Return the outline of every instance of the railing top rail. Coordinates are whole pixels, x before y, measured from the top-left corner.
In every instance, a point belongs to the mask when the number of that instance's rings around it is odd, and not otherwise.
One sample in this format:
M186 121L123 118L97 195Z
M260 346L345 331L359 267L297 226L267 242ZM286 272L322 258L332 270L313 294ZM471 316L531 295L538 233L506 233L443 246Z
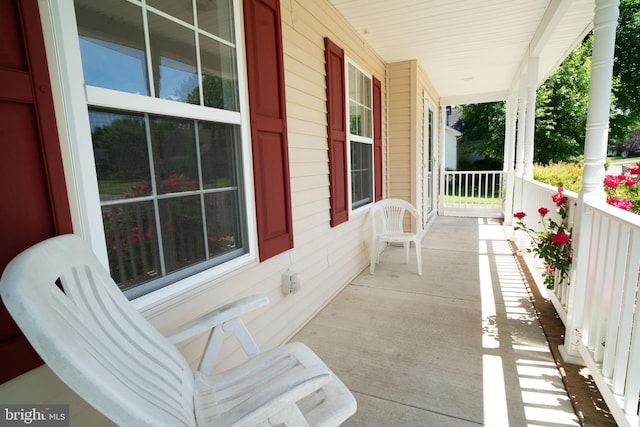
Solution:
M599 201L597 202L585 202L586 207L601 214L613 217L617 221L637 231L640 231L640 215L629 212L617 207L609 205L604 201Z
M498 174L504 174L504 170L472 170L468 171L460 170L457 170L453 171L446 171L443 173L448 174L487 174L491 173Z
M527 178L520 178L530 184L541 188L548 191L552 194L557 192L558 187L535 180ZM570 200L577 201L578 197L578 193L574 192L570 190L564 189L563 194L569 198Z

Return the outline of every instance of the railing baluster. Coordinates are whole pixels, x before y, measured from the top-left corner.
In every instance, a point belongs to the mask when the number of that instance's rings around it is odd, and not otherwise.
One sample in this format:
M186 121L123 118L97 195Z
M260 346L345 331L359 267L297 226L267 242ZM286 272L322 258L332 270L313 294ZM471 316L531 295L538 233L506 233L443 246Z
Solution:
M489 173L485 173L484 175L483 173L484 179L483 192L484 194L483 199L485 206L489 201L488 196L489 180L490 176ZM481 182L482 184L482 179Z
M458 184L458 191L457 195L458 199L458 203L461 203L462 199L461 200L462 188L462 176L464 176L460 173L457 175L459 179ZM456 206L459 207L459 206L460 205Z
M638 282L637 272L634 276L633 272L638 270L638 266L640 258L640 237L638 231L633 231L631 238L631 243L628 257L627 276L625 280L622 300L621 315L621 324L619 332L619 341L617 351L613 377L612 381L614 394L623 394L626 381L626 377L628 365L630 361L629 356L629 349L632 333L632 325L634 318L634 313L637 308L638 300L637 290Z
M605 348L608 343L607 331L609 322L614 321L610 318L615 317L611 311L612 307L611 303L613 296L613 281L615 261L617 253L617 245L619 230L619 223L609 220L604 223L602 238L602 245L606 245L606 251L604 255L600 257L601 263L598 267L601 271L600 275L603 279L598 282L599 293L601 295L598 301L599 311L595 317L596 329L595 331L597 344L594 359L598 362L602 362L604 356Z
M601 277L596 277L602 270L597 266L603 264L598 260L604 258L599 256L598 250L600 243L600 233L602 226L603 219L600 215L594 214L593 226L591 239L590 258L589 266L591 271L588 275L587 290L587 302L585 311L589 313L594 313L595 315L589 316L583 333L583 337L587 336L587 346L592 353L598 344L597 337L595 332L597 327L597 315L599 295L597 290L598 286L601 281Z
M632 329L633 333L629 350L628 363L626 373L626 384L624 396L624 409L627 414L634 414L639 415L640 409L638 406L640 406L640 365L637 360L640 360L640 313L636 312L634 318ZM638 292L638 282L636 278L636 297L634 306L637 311L639 309L640 299ZM634 265L634 270L637 269L638 261L637 252ZM637 424L640 426L640 417Z
M473 191L475 184L475 180L476 174L470 172L466 174L471 176L471 186L469 186L469 180L467 177L467 185L466 190L465 199L467 206L469 203L470 197L473 197L474 192ZM471 190L471 194L469 194L469 190Z
M613 290L611 303L612 313L608 326L606 342L603 358L602 371L604 377L611 378L614 370L616 350L619 342L618 337L618 332L620 328L622 297L624 287L623 282L626 269L629 240L630 231L628 227L622 227L618 224L619 230L617 237L615 252L615 256L613 262L613 271L612 284Z
M122 240L121 242L120 227L120 212L119 214L121 208L117 207L112 209L112 214L111 218L113 233L114 240L113 244L115 248L115 253L117 260L119 274L118 281L120 283L124 283L128 280L128 276L125 265L123 253L125 249ZM107 244L111 244L108 241Z

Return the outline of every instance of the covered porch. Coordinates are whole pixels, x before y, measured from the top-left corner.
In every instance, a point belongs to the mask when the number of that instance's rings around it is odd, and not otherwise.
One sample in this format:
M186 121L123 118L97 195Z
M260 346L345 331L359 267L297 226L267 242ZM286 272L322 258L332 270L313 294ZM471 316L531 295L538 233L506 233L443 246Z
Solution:
M522 272L509 243L510 234L497 219L443 218L447 206L439 205L447 191L443 144L446 105L507 100L507 121L504 168L482 196L491 200L504 193L504 199L473 208L496 210L508 223L517 210L535 211L540 203L530 192L535 116L535 89L592 27L600 41L594 49L594 92L585 151L586 168L583 194L576 198L576 225L575 282L559 305L566 309L567 356L581 356L594 373L606 361L598 386L616 404L615 413L621 425L638 426L636 399L640 377L639 359L640 337L636 309L639 223L607 210L600 189L605 155L610 73L617 2L613 0L552 0L540 2L428 2L418 11L413 2L338 0L322 2L300 1L280 2L287 95L288 135L286 182L291 182L292 206L284 206L291 219L291 248L269 260L257 259L257 246L253 240L246 258L207 277L193 277L179 286L133 302L163 333L216 304L250 293L268 293L272 298L271 309L251 319L250 328L258 332L261 348L269 348L290 339L307 342L356 394L360 409L348 423L359 425L572 425L578 422L529 299ZM421 210L423 220L430 227L423 244L424 276L415 275L415 266L402 264L398 248L388 247L374 276L367 272L369 233L367 208L347 206L348 222L335 226L330 184L334 160L327 161L326 37L340 42L350 59L380 83L379 135L369 181L381 182L382 196L408 200ZM61 122L78 124L60 145L68 152L91 157L89 122L75 120L88 106L113 107L103 96L105 88L82 85L79 51L73 67L54 85L60 93L73 85L73 102ZM16 403L25 396L47 402L77 402L73 422L83 426L107 423L61 385L42 366L36 373L2 384L0 401ZM98 240L100 250L107 251L99 210L97 186L85 194L83 164L91 170L91 183L96 184L94 162L75 161L65 158L70 189L75 231ZM42 1L42 12L55 28L76 28L72 14L56 10L60 2L73 13L73 2ZM174 107L161 100L134 94L139 112L156 115ZM281 275L288 269L301 273L302 291L294 296L281 294ZM595 294L624 296L628 303L619 324L615 303L600 304ZM606 253L624 254L615 272L603 265ZM180 348L190 361L200 356L198 343ZM615 246L618 234L605 231L612 217L612 228L622 229L626 245ZM252 192L248 192L248 218L254 219ZM54 47L54 31L46 29L47 43ZM235 362L233 349L225 353L227 364ZM67 65L63 51L51 54ZM343 196L349 192L345 167ZM600 284L616 282L615 291ZM246 171L245 181L253 182L252 172ZM233 119L246 126L248 117ZM247 230L254 240L254 223ZM454 209L464 202L453 198Z
M573 426L581 425L565 387L563 370L559 370L532 302L526 276L511 242L512 228L493 218L449 217L437 216L423 238L423 276L416 275L415 257L405 264L402 247L389 246L382 253L374 276L365 268L290 340L304 342L318 354L355 395L359 411L343 425L350 426L481 426ZM45 365L37 369L50 380L47 390L42 389L37 375L27 375L0 386L0 402L19 403L24 395L54 403L70 403L72 425L113 425L60 382ZM608 411L597 418L599 425L616 425Z
M511 230L496 219L437 217L423 241L423 276L415 275L415 259L404 265L402 247L388 247L382 254L375 276L363 271L292 339L307 344L325 360L356 396L359 410L345 425L436 425L459 426L484 425L522 425L567 426L579 423L531 301L524 273L510 245Z

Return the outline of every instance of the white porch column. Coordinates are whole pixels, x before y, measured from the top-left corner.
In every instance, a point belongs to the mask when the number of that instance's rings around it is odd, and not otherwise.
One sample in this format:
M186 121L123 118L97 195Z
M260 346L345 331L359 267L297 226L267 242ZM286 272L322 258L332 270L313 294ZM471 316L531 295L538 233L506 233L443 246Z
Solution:
M513 201L513 210L517 212L522 210L522 181L524 170L524 154L526 119L527 91L526 82L526 74L522 73L519 80L518 108L517 125L517 130L515 160L514 194Z
M526 74L522 74L520 79L519 98L519 106L517 122L517 141L516 148L515 171L518 178L523 176L524 149L525 139L526 117L527 94L526 79Z
M579 357L578 349L584 317L584 308L586 293L585 285L588 274L588 256L590 243L589 238L592 225L592 216L585 208L585 202L604 201L605 195L603 188L604 171L607 149L609 116L616 27L619 14L619 0L596 0L593 31L594 35L585 145L584 156L585 160L582 189L579 198L574 227L574 257L576 261L573 271L567 308L567 319L565 345L561 351L564 356Z
M525 178L533 179L533 168L534 146L535 129L536 107L536 95L539 61L537 57L533 57L528 60L527 81L527 95L525 136L524 151L524 169L523 174Z
M503 185L505 189L504 214L504 225L511 225L513 217L513 203L515 174L514 169L516 126L517 102L517 97L512 92L506 102L505 133L503 169L504 173L504 180Z
M439 149L438 153L439 165L432 173L432 176L438 176L439 183L438 187L438 194L434 196L437 197L437 205L436 207L438 215L444 215L444 202L443 198L445 187L445 181L444 177L445 169L445 157L446 119L446 105L442 105L440 100L439 117L439 141L438 145Z

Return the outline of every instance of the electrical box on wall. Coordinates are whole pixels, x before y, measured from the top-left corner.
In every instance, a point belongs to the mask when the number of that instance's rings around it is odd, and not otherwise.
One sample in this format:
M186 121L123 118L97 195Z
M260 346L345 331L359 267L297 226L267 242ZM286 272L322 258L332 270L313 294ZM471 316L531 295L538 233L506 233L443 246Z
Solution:
M282 278L282 284L281 286L283 294L294 294L298 292L300 288L299 277L298 273L288 270L283 273Z

